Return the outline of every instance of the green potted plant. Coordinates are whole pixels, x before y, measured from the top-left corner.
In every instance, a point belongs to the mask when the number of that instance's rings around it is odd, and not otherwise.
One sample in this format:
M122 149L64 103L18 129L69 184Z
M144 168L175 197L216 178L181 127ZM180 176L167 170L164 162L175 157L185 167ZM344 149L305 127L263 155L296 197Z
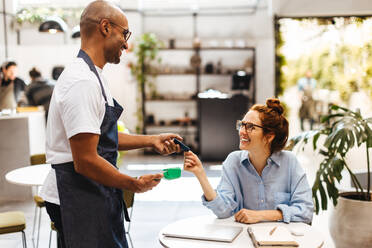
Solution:
M304 132L290 139L292 148L297 145L303 145L312 140L313 149L322 155L323 159L320 163L312 189L316 213L319 213L320 207L325 211L328 206L328 197L332 200L335 208L331 215L330 222L330 233L335 242L336 247L372 247L372 206L370 187L370 180L371 174L370 165L369 150L372 146L372 118L364 118L358 110L354 112L346 108L335 105L330 105L329 114L321 117L321 126L317 129ZM365 191L347 162L346 157L349 152L354 147L365 147L367 179L367 187ZM341 192L337 187L337 182L341 182L342 176L341 172L345 169L349 173L351 180L355 186L355 192ZM319 146L320 141L322 145Z
M137 81L138 85L139 96L137 99L138 106L137 113L138 124L136 128L136 133L143 133L143 121L146 116L145 108L144 103L146 96L146 87L151 91L150 94L152 96L156 95L156 88L153 80L157 74L155 70L153 70L151 66L154 61L161 63L161 59L158 56L158 51L164 44L157 38L155 34L151 33L144 33L137 39L133 49L136 59L135 63L130 63L129 66L131 70L132 75L134 75Z

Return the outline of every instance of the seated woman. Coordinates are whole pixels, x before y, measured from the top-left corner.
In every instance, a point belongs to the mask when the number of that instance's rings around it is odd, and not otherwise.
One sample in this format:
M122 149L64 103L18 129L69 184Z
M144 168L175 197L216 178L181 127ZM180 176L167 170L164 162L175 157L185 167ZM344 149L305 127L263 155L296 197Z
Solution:
M197 156L190 151L185 153L184 164L184 170L191 172L196 176L200 183L204 193L202 197L203 204L214 212L218 218L225 218L235 216L236 221L244 223L255 223L263 221L269 221L300 222L311 223L313 215L313 209L312 192L309 186L305 173L294 154L288 151L283 151L288 137L288 122L283 115L283 109L278 99L267 99L266 106L257 104L251 107L242 121L237 122L240 139L240 151L231 152L223 163L221 180L216 191L211 187L201 162Z

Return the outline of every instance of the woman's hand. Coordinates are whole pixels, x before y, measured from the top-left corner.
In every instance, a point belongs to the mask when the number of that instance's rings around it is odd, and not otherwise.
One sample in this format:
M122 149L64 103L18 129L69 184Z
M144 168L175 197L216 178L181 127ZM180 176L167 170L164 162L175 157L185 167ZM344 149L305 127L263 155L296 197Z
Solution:
M240 211L235 214L235 220L238 222L248 224L258 223L258 222L262 221L260 211L251 210L245 209L241 209Z
M201 162L197 156L191 151L187 151L189 152L184 152L184 170L193 173L197 178L198 179L204 193L204 195L207 201L211 201L215 199L216 197L216 193L215 191L210 184L207 177Z
M187 151L189 152L184 152L184 170L187 171L188 171L196 175L196 176L200 175L204 173L204 169L200 160L199 159L197 155L196 155L191 151Z

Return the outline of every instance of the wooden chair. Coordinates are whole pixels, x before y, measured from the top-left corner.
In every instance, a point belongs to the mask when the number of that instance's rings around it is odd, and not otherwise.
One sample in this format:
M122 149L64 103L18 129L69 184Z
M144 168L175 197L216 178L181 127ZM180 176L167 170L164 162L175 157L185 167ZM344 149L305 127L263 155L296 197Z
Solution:
M42 208L45 207L45 203L43 199L39 196L38 195L38 188L37 186L36 193L34 196L35 207L33 224L32 235L32 239L34 243L36 220L38 217L38 226L37 239L36 248L38 248L39 240L40 229L41 219ZM45 154L35 154L30 157L30 161L31 165L45 164L46 162L46 158Z
M132 219L133 210L134 202L134 197L135 193L127 190L123 190L123 198L126 206L129 211L130 208L129 214L129 218ZM125 227L125 232L130 242L131 246L131 248L134 248L132 240L130 234L131 221L129 221L127 227Z
M22 240L23 248L27 248L26 237L24 230L26 228L25 217L23 212L17 211L14 211L10 212L6 212L0 213L0 234L6 234L18 232L22 232Z
M51 228L49 238L49 248L51 247L52 231L55 231L57 234L57 248L58 246L59 238L57 229L55 227L54 222L51 222Z
M34 156L33 154L30 158L30 161L31 165L44 164L46 163L46 158L45 154L36 154Z

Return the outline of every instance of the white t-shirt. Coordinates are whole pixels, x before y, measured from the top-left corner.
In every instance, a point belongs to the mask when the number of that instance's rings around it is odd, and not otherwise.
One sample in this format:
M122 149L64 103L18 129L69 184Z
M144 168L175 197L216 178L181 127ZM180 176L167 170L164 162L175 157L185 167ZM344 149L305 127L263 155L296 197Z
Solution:
M100 127L105 114L105 102L99 82L95 74L89 68L83 59L79 58L75 58L71 64L64 69L57 82L54 89L50 104L47 125L46 148L46 153L47 163L54 164L58 164L73 161L69 140L73 136L79 133L89 133L100 134ZM59 205L59 198L56 180L55 170L52 168L46 179L41 190L40 196L47 201ZM101 79L109 105L113 107L113 100L102 74L102 69L96 66L96 68Z

